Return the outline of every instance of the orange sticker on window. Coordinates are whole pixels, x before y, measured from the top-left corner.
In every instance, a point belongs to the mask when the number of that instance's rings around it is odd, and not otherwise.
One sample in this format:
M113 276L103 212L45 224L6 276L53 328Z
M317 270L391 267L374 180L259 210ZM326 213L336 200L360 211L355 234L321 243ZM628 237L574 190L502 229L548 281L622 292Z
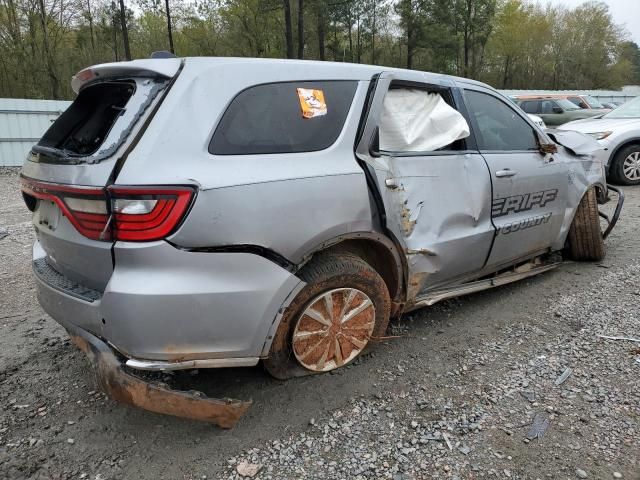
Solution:
M301 88L297 88L298 95L302 111L303 118L311 118L321 116L327 114L327 106L325 102L324 94L322 90Z

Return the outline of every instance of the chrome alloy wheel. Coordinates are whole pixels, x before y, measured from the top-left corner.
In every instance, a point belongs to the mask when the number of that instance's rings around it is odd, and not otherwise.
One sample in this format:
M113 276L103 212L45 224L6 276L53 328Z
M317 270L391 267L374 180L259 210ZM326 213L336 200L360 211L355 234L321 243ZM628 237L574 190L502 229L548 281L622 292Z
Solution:
M626 157L623 163L623 172L626 178L630 180L636 180L640 179L640 152L635 151Z
M370 298L363 292L354 288L338 288L323 293L314 298L299 318L293 332L292 343L293 353L300 364L309 370L320 372L330 371L351 361L367 346L375 326L375 307Z

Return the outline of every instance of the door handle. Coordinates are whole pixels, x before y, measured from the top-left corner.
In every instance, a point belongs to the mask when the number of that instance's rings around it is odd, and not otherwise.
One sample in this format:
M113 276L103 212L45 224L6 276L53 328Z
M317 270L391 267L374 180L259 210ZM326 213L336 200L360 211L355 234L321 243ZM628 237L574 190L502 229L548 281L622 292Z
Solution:
M510 177L517 175L517 171L506 168L506 169L495 171L495 176L499 178Z

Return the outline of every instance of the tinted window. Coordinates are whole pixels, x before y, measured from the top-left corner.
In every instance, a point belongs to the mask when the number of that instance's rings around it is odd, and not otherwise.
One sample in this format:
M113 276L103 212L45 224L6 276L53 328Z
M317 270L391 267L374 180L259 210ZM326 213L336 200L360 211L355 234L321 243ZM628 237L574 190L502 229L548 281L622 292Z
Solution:
M533 100L531 101L525 101L520 104L521 108L527 113L536 114L534 113L539 113L539 106L540 102L538 101Z
M480 150L534 150L538 148L536 137L533 129L513 108L497 98L490 95L474 91L466 91L465 95L471 117L475 120L475 133Z
M550 114L557 113L553 111L554 107L560 108L555 101L546 100L541 102L542 104L541 113L544 114Z
M221 155L259 154L305 152L321 150L333 144L341 132L357 86L356 81L321 81L319 82L293 82L258 85L243 91L235 97L227 109L217 127L209 147L210 153ZM300 100L298 88L322 90L326 106L326 114L304 119Z
M568 100L578 106L583 107L581 98L575 97L568 97Z

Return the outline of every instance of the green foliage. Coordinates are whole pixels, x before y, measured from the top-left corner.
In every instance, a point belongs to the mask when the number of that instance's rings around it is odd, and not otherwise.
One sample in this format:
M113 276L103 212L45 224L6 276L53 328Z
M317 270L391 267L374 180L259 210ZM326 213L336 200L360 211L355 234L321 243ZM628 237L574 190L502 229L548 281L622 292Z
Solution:
M476 78L500 88L615 88L627 83L640 83L640 50L613 21L605 3L591 1L572 9L542 5L532 0L305 0L303 4L303 27L304 58L376 64L433 71ZM73 74L88 65L124 59L124 39L119 0L30 0L0 0L0 97L72 98L69 81ZM246 56L286 58L288 44L295 53L301 36L298 30L299 0L170 0L171 20L175 50L179 56ZM146 58L155 50L169 50L166 0L126 0L124 18L133 58ZM290 37L287 41L285 5L290 13Z

